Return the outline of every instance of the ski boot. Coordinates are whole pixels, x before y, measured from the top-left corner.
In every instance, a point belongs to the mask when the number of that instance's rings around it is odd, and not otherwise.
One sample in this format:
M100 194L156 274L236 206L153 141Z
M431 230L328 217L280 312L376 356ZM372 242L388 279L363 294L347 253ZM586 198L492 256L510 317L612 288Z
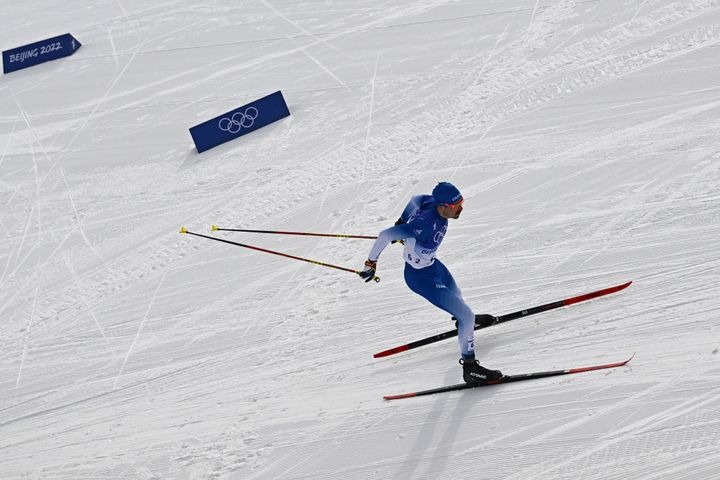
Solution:
M473 384L483 384L501 379L503 376L501 371L488 369L480 365L478 361L474 359L470 360L464 359L461 358L459 362L463 367L463 378L466 383Z
M488 314L475 314L475 325L476 329L479 328L485 328L493 325L497 323L498 317L493 316ZM452 316L452 320L454 320L456 330L458 327L458 322L456 318Z

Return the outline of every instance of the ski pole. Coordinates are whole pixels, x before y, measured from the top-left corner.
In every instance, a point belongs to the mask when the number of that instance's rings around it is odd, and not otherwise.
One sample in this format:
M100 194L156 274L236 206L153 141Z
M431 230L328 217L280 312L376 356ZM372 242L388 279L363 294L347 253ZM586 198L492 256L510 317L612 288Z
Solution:
M273 234L294 235L315 236L324 237L345 238L364 239L377 239L377 236L365 236L357 235L337 234L315 233L303 232L281 231L258 230L246 229L241 229L221 228L212 224L211 231L220 231L239 232L256 233Z
M275 251L240 243L200 234L189 231L183 226L180 230L180 234L187 234L234 245L250 249L298 260L318 265L345 271L354 273L360 275L361 271L334 265L313 260L295 256ZM380 278L376 276L371 277L375 282L379 282Z

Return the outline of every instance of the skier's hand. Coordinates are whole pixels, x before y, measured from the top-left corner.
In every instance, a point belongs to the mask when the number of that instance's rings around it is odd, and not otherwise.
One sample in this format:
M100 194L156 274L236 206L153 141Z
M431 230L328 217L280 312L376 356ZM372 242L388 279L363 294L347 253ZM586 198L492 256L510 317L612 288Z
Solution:
M398 243L402 244L403 245L405 244L404 239L399 239L401 240L395 240L391 241L391 244ZM395 222L395 226L400 225L405 223L402 219L402 217L401 217Z
M359 273L359 276L364 279L366 283L369 282L375 278L375 274L377 267L377 262L368 259L365 262L363 271Z

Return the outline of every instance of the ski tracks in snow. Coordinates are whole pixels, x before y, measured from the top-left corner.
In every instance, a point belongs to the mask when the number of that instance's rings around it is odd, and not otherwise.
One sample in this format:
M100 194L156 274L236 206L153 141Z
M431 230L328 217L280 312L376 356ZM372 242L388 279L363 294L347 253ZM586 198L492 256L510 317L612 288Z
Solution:
M584 471L584 479L618 479L630 477L640 479L663 479L683 478L694 475L698 463L709 471L720 472L720 456L717 452L720 441L716 438L718 422L697 422L698 419L714 417L720 410L720 389L714 388L707 381L699 396L694 382L674 400L675 404L667 407L660 401L654 401L651 395L665 392L686 381L681 377L674 377L613 405L609 411L593 413L590 418L584 418L561 427L559 431L578 429L591 420L596 421L595 415L604 415L606 425L612 425L619 410L630 408L634 411L660 409L659 413L635 421L626 425L620 425L605 435L591 438L576 438L576 444L568 449L562 457L540 461L538 465L521 471L507 479L574 479L579 468ZM659 451L653 445L672 445L673 455L666 458L662 446ZM541 436L537 440L540 445L544 439L558 434L557 429ZM676 456L682 451L683 462L678 462ZM660 439L669 436L677 437L671 441ZM623 466L613 470L613 464ZM711 478L704 475L697 478Z

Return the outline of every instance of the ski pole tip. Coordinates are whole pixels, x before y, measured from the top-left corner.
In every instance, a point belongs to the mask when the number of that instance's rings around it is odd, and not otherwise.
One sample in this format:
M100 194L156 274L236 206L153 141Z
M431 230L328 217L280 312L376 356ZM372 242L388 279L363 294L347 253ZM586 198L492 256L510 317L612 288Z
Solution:
M188 233L187 229L185 227L181 227L180 232L181 234L185 234Z
M373 279L376 283L380 282L380 277L376 276L374 276Z
M219 230L219 227L215 225L212 225L211 228L212 231L216 231Z

